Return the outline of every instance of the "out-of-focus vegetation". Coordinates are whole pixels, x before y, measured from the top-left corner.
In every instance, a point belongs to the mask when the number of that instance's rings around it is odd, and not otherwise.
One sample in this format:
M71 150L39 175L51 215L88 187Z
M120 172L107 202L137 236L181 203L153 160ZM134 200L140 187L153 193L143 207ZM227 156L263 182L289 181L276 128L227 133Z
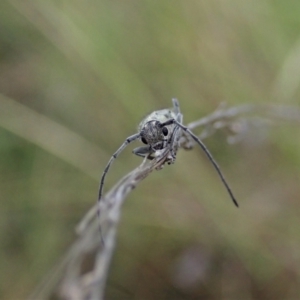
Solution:
M141 118L153 110L171 106L171 97L179 98L186 123L213 111L224 100L231 106L244 103L271 103L299 105L300 62L300 1L245 1L241 0L181 1L128 0L124 1L40 1L2 0L0 8L0 299L24 299L57 262L74 238L74 226L96 200L99 178L108 159L126 137L134 133ZM300 170L300 124L281 123L267 133L258 128L241 143L233 146L226 144L226 137L221 132L205 141L219 163L239 202L241 208L235 209L211 165L199 149L180 153L175 164L151 175L129 198L124 206L117 247L107 285L107 299L298 299L300 294ZM141 159L132 155L129 147L115 162L107 179L106 190L124 174L140 163Z

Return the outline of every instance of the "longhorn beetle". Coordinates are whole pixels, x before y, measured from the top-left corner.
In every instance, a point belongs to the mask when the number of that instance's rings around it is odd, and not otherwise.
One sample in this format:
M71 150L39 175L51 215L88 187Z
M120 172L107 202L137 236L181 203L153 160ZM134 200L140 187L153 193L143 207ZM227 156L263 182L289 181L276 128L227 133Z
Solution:
M128 137L116 152L111 157L105 168L101 178L98 196L98 204L101 200L105 178L109 170L111 165L128 144L138 139L140 139L146 146L139 147L134 149L133 153L151 160L157 157L161 154L161 150L168 150L169 152L167 159L168 164L175 162L177 149L180 147L186 148L186 149L190 148L189 143L190 137L201 147L216 170L234 204L238 207L238 204L217 163L203 142L187 127L182 124L183 116L180 111L179 103L177 99L172 99L173 105L173 109L164 109L155 111L142 120L138 128L138 132ZM98 216L99 214L99 205L98 207Z

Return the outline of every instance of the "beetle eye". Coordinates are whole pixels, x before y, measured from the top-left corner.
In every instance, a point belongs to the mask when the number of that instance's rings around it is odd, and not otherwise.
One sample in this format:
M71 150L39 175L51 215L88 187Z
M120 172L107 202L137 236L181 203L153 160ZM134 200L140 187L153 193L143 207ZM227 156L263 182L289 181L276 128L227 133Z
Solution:
M147 140L143 137L142 136L141 140L144 144L148 144Z
M163 135L166 136L168 135L168 129L165 127L163 127L162 130Z

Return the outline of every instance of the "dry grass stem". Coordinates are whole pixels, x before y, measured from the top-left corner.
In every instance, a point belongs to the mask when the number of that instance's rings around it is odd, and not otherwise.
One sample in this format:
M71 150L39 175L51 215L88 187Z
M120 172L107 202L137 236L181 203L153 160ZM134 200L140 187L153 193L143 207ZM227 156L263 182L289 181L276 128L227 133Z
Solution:
M76 231L78 236L74 243L67 252L63 259L51 274L45 281L34 293L30 298L36 300L49 299L54 295L60 299L74 299L78 300L89 299L95 300L104 299L105 286L111 260L116 243L117 227L120 220L121 210L122 205L126 198L133 189L154 170L159 170L164 166L169 152L166 150L157 158L151 161L145 161L137 168L125 176L105 195L100 204L100 224L102 229L105 245L101 244L101 238L99 230L99 219L97 218L96 205L85 215L77 227ZM193 130L199 128L203 129L200 135L201 140L208 137L217 130L224 129L228 130L233 135L243 135L247 129L247 124L258 121L257 116L266 122L259 124L272 124L274 119L300 122L300 110L294 107L289 106L269 105L242 105L237 107L227 108L221 106L213 113L197 121L187 124L188 128ZM195 143L183 134L178 142L180 147L181 143L190 143L191 147ZM86 258L93 262L88 270L84 270ZM244 126L236 126L238 122L242 122Z

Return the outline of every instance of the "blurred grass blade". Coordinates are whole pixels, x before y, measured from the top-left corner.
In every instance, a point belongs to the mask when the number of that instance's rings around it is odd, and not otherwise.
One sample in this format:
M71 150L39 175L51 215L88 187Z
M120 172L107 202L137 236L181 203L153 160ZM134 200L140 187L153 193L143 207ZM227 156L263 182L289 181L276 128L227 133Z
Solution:
M98 180L99 176L99 169L97 166L96 162L101 160L101 155L104 159L105 155L100 148L86 140L76 133L41 114L23 105L12 99L0 94L0 126L5 129L26 140L32 143L73 166L82 172L93 178Z

